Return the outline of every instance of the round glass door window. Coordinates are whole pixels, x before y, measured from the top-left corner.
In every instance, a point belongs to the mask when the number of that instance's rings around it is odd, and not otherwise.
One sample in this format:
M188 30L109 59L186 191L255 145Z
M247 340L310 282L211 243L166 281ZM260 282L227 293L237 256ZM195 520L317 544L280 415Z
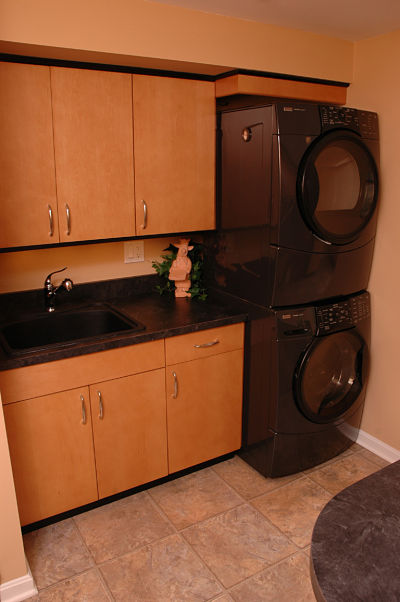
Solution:
M327 134L315 142L305 157L299 171L297 188L299 207L305 222L318 237L329 243L346 244L354 240L365 227L375 211L378 191L378 177L375 163L369 151L355 133L338 130Z
M356 403L361 393L367 377L369 361L367 346L361 337L352 331L345 331L316 339L304 354L300 361L294 377L294 388L297 404L305 416L314 422L320 423L331 422L343 415Z

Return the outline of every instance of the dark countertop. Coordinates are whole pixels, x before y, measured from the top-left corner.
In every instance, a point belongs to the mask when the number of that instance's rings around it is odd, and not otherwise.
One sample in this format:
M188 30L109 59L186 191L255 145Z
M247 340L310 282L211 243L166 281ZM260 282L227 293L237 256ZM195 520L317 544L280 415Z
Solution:
M206 301L185 298L177 299L154 292L156 277L147 276L76 285L70 293L62 292L56 297L56 312L67 311L99 303L107 303L127 316L142 323L146 329L136 332L120 333L89 341L80 341L50 350L37 350L15 354L10 358L0 346L0 370L4 370L71 357L134 344L245 321L248 315L248 304L223 294L211 293ZM32 317L47 315L44 309L42 290L0 295L0 330L5 324Z
M324 508L316 522L312 536L311 557L311 576L316 597L319 602L398 602L400 598L400 460L346 488L332 499Z

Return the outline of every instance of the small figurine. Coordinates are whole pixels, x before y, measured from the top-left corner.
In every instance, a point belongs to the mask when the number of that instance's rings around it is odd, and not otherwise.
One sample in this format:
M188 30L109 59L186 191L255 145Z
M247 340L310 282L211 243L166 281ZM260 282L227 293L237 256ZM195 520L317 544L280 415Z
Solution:
M177 257L172 263L169 274L169 279L175 281L175 297L186 297L191 295L188 291L191 284L189 276L192 267L192 263L188 256L188 252L193 249L193 246L189 246L189 239L180 239L180 243L174 243L174 246L178 248Z

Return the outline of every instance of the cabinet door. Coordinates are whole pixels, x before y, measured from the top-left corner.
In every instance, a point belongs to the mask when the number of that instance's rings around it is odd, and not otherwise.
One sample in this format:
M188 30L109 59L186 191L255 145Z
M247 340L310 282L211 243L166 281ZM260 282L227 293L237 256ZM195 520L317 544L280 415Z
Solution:
M167 460L165 381L165 368L105 382L90 386L90 396L92 409L94 440L100 499L156 479L166 475L168 471Z
M215 91L214 83L163 77L133 75L134 131L136 211L137 235L214 229L215 225ZM147 209L147 217L144 219L144 202Z
M3 406L21 523L22 525L34 522L45 518L94 501L98 498L92 437L90 406L87 387L14 403Z
M167 371L167 412L169 473L171 473L239 449L241 445L242 397L243 350L237 350L201 359L168 366Z
M57 185L59 205L60 237L62 242L130 236L135 234L133 159L132 102L131 75L127 74L77 69L51 67L51 80L53 99L55 154L57 174Z
M0 201L1 207L0 230L0 247L11 247L59 242L55 177L51 99L49 67L9 63L0 63Z

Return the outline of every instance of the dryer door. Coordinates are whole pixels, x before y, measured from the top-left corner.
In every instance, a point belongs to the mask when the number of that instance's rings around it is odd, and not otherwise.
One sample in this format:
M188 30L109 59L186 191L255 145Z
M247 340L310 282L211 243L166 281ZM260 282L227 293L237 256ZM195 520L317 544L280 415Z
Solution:
M294 391L297 404L302 413L310 420L317 423L326 423L333 422L338 419L356 404L365 385L368 373L369 357L367 344L353 329L336 333L319 338L315 338L300 360L294 376Z
M297 193L299 208L306 223L316 236L328 243L339 244L347 244L354 241L369 222L376 208L378 192L378 176L375 162L368 149L357 134L344 130L334 130L319 138L311 145L300 166L297 183Z

